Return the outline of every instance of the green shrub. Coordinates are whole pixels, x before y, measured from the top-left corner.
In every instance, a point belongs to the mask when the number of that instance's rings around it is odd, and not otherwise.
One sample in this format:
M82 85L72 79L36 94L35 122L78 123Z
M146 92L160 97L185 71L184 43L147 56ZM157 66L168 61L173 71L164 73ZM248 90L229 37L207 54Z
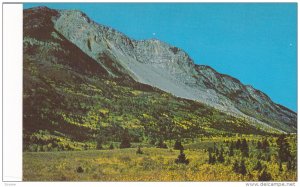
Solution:
M264 169L260 174L258 178L259 181L271 181L272 179L272 177L270 173L269 173Z
M177 150L183 150L184 148L182 145L180 141L176 140L175 144L174 145L174 149Z
M177 159L175 161L176 164L184 164L188 165L189 163L189 161L186 157L183 151L183 149L181 149L180 152L180 154L179 154Z
M78 166L76 170L77 172L78 173L83 173L84 171L82 167L80 165L79 168Z

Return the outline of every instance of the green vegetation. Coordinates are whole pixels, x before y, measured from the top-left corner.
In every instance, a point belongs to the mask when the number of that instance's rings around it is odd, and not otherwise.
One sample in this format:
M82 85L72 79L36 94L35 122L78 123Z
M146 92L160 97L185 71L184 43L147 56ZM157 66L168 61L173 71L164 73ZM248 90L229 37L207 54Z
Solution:
M89 180L94 181L266 181L270 180L279 181L295 181L297 177L296 169L289 169L286 162L281 162L278 154L277 137L248 136L238 137L217 137L198 139L183 144L185 150L180 151L178 156L178 151L171 149L164 149L153 147L142 146L132 143L134 148L118 149L109 150L109 148L102 150L72 151L44 152L24 152L24 180L27 181L67 181L72 180L85 181ZM241 150L234 148L234 155L229 157L229 148L231 143L245 138L249 147L249 157L243 157ZM286 136L286 139L291 148L290 152L293 157L296 157L296 136ZM257 149L257 142L265 138L270 143L269 152ZM220 155L223 151L224 162L220 162L218 158L213 164L209 162L209 149L213 155L218 151ZM141 150L143 154L137 154L137 150ZM169 147L175 143L170 141ZM216 149L213 148L214 144Z
M175 161L176 164L184 164L188 165L189 163L189 161L186 157L184 153L183 149L180 149L180 154L179 154L177 159Z
M23 176L25 181L64 181L73 180L86 181L90 180L99 181L250 181L265 180L288 181L296 180L296 135L279 135L277 131L264 127L246 119L228 115L204 104L176 97L150 86L138 83L124 73L124 69L115 65L113 57L108 54L100 54L99 59L105 66L112 70L111 75L97 62L89 57L53 29L50 24L39 24L45 29L45 33L29 24L24 26L24 52L23 139ZM32 19L25 16L24 23L36 22L41 17L52 24L50 15L37 15ZM91 49L92 45L89 40L86 45ZM174 47L173 52L178 52ZM117 79L114 75L121 77Z
M193 139L204 136L208 137L214 135L233 136L237 133L258 134L269 134L259 128L255 127L243 119L233 117L217 111L212 108L196 102L177 98L169 94L163 93L148 86L139 87L142 85L133 82L132 85L128 85L127 80L109 80L92 76L82 76L73 71L63 68L56 68L56 66L46 67L42 65L30 63L30 67L33 66L38 70L33 77L25 62L24 71L25 76L24 87L24 150L32 151L53 150L81 150L90 149L97 145L100 150L103 142L119 142L128 143L132 142L149 143L163 142L173 140ZM130 145L123 145L127 147Z

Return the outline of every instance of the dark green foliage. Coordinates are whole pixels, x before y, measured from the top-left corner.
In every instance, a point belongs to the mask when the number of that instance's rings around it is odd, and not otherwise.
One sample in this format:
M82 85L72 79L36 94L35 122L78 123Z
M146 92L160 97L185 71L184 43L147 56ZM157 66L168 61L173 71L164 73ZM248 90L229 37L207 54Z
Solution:
M267 169L264 169L261 173L258 178L259 181L271 181L272 179L272 177L270 173L265 170Z
M130 148L131 147L130 138L130 137L127 130L126 130L123 135L122 138L120 146L121 150L123 148Z
M79 173L83 173L84 171L82 167L80 165L78 168L77 166L76 172Z
M267 152L269 151L269 147L270 147L269 143L267 139L264 139L262 143L262 146L261 146L264 151Z
M184 164L188 165L189 163L189 161L186 157L183 151L183 149L181 149L180 152L180 154L179 154L177 159L175 161L176 164Z
M114 149L114 145L111 143L109 147L110 150Z
M162 148L167 149L168 148L166 144L164 143L162 139L160 139L158 143L156 145L157 148Z
M247 173L246 164L245 166L245 161L243 160L239 163L236 159L235 161L232 168L235 173L240 173L238 174L246 175Z
M247 170L245 165L245 161L243 160L242 160L239 167L239 173L243 175L247 174Z
M208 163L211 164L215 164L216 163L216 159L215 155L210 152L209 151L209 156Z
M213 142L213 152L217 152L218 151L217 148L218 150L216 142Z
M183 150L184 148L179 140L176 140L175 144L174 145L174 149L177 150Z
M214 144L214 148L209 147L208 150L208 158L209 156L208 163L211 164L215 164L216 162L223 163L225 161L224 154L224 150L222 146L221 145L220 151L217 147L215 143Z
M143 151L142 151L140 146L139 146L136 152L136 154L143 154Z
M291 159L290 146L287 140L285 135L281 134L283 135L280 135L276 142L279 149L278 150L278 156L281 162L286 162Z
M234 154L234 147L233 142L231 142L229 147L229 151L228 155L231 156L235 155Z
M123 139L122 140L120 145L120 149L129 148L131 147L131 142L130 144L129 138L125 138Z
M107 139L108 139L106 135L108 133L107 131L109 130L102 127L98 127L97 131L96 142L96 149L99 150L103 149L103 146L102 145L106 143Z
M249 149L246 139L243 139L241 145L240 144L240 149L242 153L242 156L245 157L249 157Z
M240 139L238 139L235 146L236 149L240 149L241 145L241 143Z
M219 149L216 147L214 150L215 154L218 155L219 155Z
M222 145L221 144L220 152L221 154L221 152L224 153L224 149Z
M256 148L258 149L262 149L262 143L259 141L258 140Z
M261 171L263 169L262 165L260 161L257 161L257 163L253 169L256 170Z
M220 151L220 152L217 159L218 162L223 163L225 160L223 155L223 151Z
M208 162L209 164L213 164L212 155L212 154L209 150L208 155Z
M239 173L240 169L239 170L240 166L239 168L239 163L236 159L235 161L232 168L235 173Z

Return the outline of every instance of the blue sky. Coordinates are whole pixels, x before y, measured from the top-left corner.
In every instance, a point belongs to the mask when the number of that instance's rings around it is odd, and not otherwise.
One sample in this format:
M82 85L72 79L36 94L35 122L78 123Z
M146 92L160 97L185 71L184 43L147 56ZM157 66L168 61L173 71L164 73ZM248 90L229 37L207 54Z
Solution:
M251 85L269 95L274 102L281 104L295 111L297 110L297 3L242 3L238 4L234 3L183 3L179 4L153 3L138 3L134 4L130 3L92 3L81 4L65 3L57 4L53 3L49 4L34 4L24 4L24 8L32 7L42 5L58 9L78 9L83 11L94 21L114 28L134 39L146 39L155 38L176 46L186 51L197 64L209 65L221 73L230 75L238 79L245 84Z

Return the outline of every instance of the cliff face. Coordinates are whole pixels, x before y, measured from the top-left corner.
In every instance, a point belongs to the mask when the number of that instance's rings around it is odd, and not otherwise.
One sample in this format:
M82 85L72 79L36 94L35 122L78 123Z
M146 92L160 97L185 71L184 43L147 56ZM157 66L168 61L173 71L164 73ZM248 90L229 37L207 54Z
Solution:
M138 82L152 86L169 93L175 96L200 102L208 105L228 114L244 118L266 126L270 126L285 132L296 132L297 126L297 114L290 110L273 102L267 95L256 89L250 86L244 85L238 80L232 77L218 73L213 69L207 66L195 64L188 54L178 48L154 39L141 41L134 40L129 38L125 35L111 28L96 23L91 20L83 13L79 11L59 10L53 10L45 8L39 8L35 10L37 15L45 13L44 20L37 20L36 24L42 24L45 29L45 35L48 31L48 27L52 26L57 34L76 46L84 53L88 55L92 61L101 64L100 72L108 76L120 78L132 79Z

